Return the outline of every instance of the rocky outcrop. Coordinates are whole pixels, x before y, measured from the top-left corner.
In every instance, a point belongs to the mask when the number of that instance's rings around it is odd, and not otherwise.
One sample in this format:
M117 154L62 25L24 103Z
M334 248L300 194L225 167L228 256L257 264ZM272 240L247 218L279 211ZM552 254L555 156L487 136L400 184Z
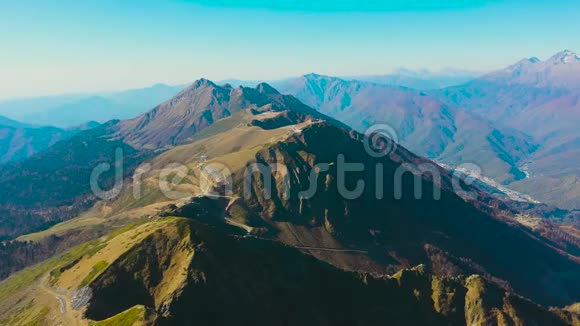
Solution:
M228 235L223 228L207 226L196 221L182 219L153 234L122 256L90 285L94 293L87 311L87 317L97 320L113 317L135 306L147 308L156 318L149 324L248 324L333 325L344 323L355 325L403 324L408 325L486 325L490 324L507 325L565 325L565 321L555 314L525 300L507 293L478 276L451 278L433 277L424 266L403 270L392 276L374 277L370 275L342 271L291 248L266 240Z

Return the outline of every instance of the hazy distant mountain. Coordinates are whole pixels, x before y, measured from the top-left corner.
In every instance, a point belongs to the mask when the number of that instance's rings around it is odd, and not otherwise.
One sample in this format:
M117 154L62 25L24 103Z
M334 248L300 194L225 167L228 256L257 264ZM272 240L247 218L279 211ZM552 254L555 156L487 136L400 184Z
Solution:
M547 60L543 61L535 57L524 59L515 64L504 69L483 76L481 80L493 82L501 82L510 85L525 85L537 88L560 88L578 91L580 88L580 55L568 50L566 50L556 54Z
M73 95L64 95L46 96L26 98L18 98L14 99L0 100L0 115L7 116L15 120L22 121L21 118L25 116L30 116L36 113L43 112L51 108L60 106L82 100L82 99L90 97L90 95L84 94L75 94Z
M0 126L7 127L16 128L29 127L29 125L10 119L0 115Z
M429 93L449 104L489 119L504 126L519 130L534 137L534 141L541 145L537 152L523 164L531 177L513 184L512 187L531 194L538 199L567 208L580 208L580 167L577 163L580 159L580 129L578 125L580 118L580 55L569 51L563 51L544 61L534 58L524 59L513 65L501 70L493 72L466 84Z
M375 83L393 86L401 86L421 90L439 89L451 86L463 84L478 77L481 73L470 71L450 69L438 72L434 72L427 70L420 70L416 71L407 69L399 69L390 74L380 75L354 76L345 77L345 79L354 80L367 81Z
M65 139L80 131L92 128L97 125L94 121L71 129L64 129L53 127L45 127L26 125L10 119L0 116L0 164L4 164L8 162L24 159L44 150L61 140Z
M119 115L114 118L116 119L123 119L132 118L149 110L153 107L171 98L189 85L180 85L172 86L164 84L156 84L147 88L129 90L115 93L108 95L104 95L104 97L125 108L123 110Z
M126 108L106 98L98 96L94 96L56 107L50 108L45 111L23 116L21 120L38 123L42 121L46 124L63 128L84 123L88 121L94 121L105 122L114 118L119 115L121 115Z
M349 81L332 77L311 74L277 85L282 92L292 94L307 104L320 110L320 112L339 120L362 132L374 124L386 123L395 129L400 143L418 154L450 164L477 163L483 168L484 175L502 181L520 180L526 176L518 167L519 162L526 159L530 153L536 149L536 145L523 133L506 128L498 129L486 120L448 105L420 91L404 88L357 81Z
M61 127L69 127L79 125L91 121L104 122L114 119L125 119L134 117L144 112L154 106L170 98L181 90L184 86L170 86L162 84L157 84L150 87L106 94L96 95L79 95L46 97L0 102L0 113L23 122L39 125L51 125Z
M448 69L436 72L428 70L412 70L402 68L388 74L340 76L339 78L346 80L356 80L391 86L399 86L421 90L439 89L451 86L463 84L476 78L483 74L479 72L455 69ZM276 88L285 87L286 84L296 78L286 78L288 79L268 80L251 80L229 79L222 80L217 84L230 84L235 87L239 86L252 87L262 82L266 82Z

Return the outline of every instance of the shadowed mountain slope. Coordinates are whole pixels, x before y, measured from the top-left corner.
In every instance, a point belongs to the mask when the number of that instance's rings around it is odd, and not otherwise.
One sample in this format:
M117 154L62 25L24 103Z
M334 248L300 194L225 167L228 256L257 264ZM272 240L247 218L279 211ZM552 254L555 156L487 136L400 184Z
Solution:
M424 265L402 270L391 276L382 276L342 271L288 246L263 239L239 236L234 228L223 225L207 225L198 220L167 217L149 221L76 248L62 256L62 262L55 260L40 264L28 273L40 278L31 286L16 285L19 275L0 284L0 322L10 325L31 320L48 325L55 325L59 323L107 325L241 324L332 325L346 323L350 325L473 325L477 324L572 325L579 317L569 308L548 310L504 290L476 275L454 278L433 276ZM54 294L78 310L59 311ZM4 295L9 288L13 289L9 299ZM218 217L206 215L206 220ZM47 271L45 276L37 270Z
M288 168L287 182L279 172L272 176L272 194L270 200L262 194L268 193L267 184L262 178L253 179L251 195L238 209L245 211L242 216L258 216L272 226L278 240L297 246L324 247L331 243L341 248L368 251L365 259L356 256L312 251L315 256L347 269L383 273L426 263L439 275L447 275L480 273L538 302L546 304L560 304L574 302L580 298L580 289L574 285L579 281L580 267L578 258L567 254L550 241L528 230L511 219L506 210L483 195L474 201L466 201L452 192L451 177L443 170L439 181L427 173L420 178L420 186L411 172L401 175L401 166L427 167L428 162L400 148L383 159L374 159L365 153L361 138L329 125L317 124L303 129L302 133L258 152L255 157L256 162L265 164L280 163ZM363 172L347 173L344 180L347 190L357 189L357 179L364 180L365 189L359 197L348 200L340 193L337 157L343 154L346 162L363 163L366 168ZM298 192L308 190L310 173L317 163L333 163L330 170L319 174L317 180L317 191L312 198L301 198ZM377 200L376 191L378 180L383 181L382 199ZM234 180L234 190L241 198L243 185ZM383 168L383 178L377 179L375 168L380 163ZM417 187L421 187L421 199L414 198ZM288 199L285 198L285 182L290 185ZM437 197L438 188L442 197Z
M87 317L100 320L117 314L136 305L144 305L157 315L154 324L276 324L282 321L289 325L332 325L346 323L350 325L406 324L455 325L481 323L500 323L503 319L526 324L534 321L556 325L565 323L555 315L518 297L507 293L477 276L466 278L443 278L429 275L423 267L402 271L391 277L378 277L341 271L287 247L264 240L231 236L219 229L208 227L195 221L176 220L175 226L169 226L150 236L123 255L92 283L93 294L87 310ZM184 272L170 280L166 278L179 266ZM167 292L168 288L178 288L176 292ZM229 313L222 313L225 307Z

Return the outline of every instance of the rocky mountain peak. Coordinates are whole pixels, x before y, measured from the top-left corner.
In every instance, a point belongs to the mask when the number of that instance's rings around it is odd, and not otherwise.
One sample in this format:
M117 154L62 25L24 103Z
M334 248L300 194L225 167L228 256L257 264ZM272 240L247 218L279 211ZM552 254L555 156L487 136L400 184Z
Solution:
M196 81L189 87L195 89L213 86L214 87L216 87L216 84L209 80L204 78L202 78Z
M266 83L259 83L256 88L260 93L268 95L276 95L280 94L277 90L268 84Z
M536 66L534 65L539 64L542 62L539 58L535 57L528 57L530 58L525 58L517 62L511 66L511 70L518 70L525 69L529 67Z
M566 64L576 62L580 62L580 55L572 51L568 50L564 50L556 54L550 58L547 62L547 63L558 64Z

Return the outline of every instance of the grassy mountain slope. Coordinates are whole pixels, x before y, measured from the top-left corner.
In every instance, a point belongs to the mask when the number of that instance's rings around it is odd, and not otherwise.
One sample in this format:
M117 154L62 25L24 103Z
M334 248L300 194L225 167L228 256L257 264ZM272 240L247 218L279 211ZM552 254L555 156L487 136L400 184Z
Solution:
M483 325L491 323L500 325L540 323L546 325L570 325L575 315L567 310L546 310L526 300L503 291L478 276L447 278L432 276L423 266L401 271L391 276L374 276L341 271L295 249L265 240L238 236L226 226L212 227L191 219L165 218L149 222L71 251L63 262L42 264L28 271L30 284L18 283L24 275L18 274L0 284L0 318L3 324L11 325L26 321L33 321L47 325L65 322L71 325L110 325L223 324L227 323L260 324L284 323L290 325L330 325L341 323L368 325L382 324ZM80 297L77 290L89 285L91 291L84 290L84 304L77 310L71 309ZM63 314L54 295L60 296L67 308ZM1 295L10 287L12 295L9 299Z

